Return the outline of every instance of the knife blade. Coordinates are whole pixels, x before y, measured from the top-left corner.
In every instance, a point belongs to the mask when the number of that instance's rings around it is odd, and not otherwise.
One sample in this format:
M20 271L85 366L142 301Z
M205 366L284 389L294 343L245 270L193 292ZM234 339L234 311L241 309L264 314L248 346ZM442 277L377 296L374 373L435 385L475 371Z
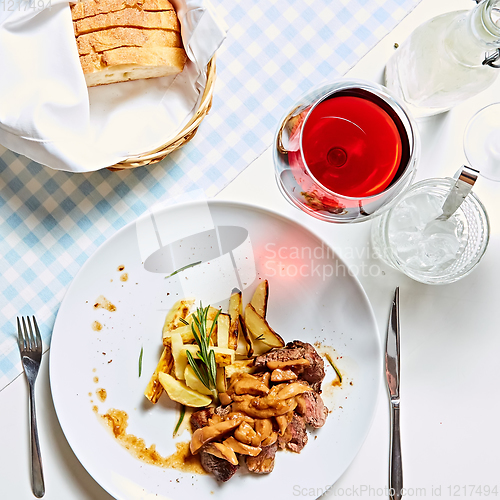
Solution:
M400 328L399 305L399 287L397 287L395 293L390 314L387 332L386 345L385 366L387 385L390 398L391 419L390 434L389 486L389 495L392 500L398 500L402 498L403 481L401 449L400 430Z

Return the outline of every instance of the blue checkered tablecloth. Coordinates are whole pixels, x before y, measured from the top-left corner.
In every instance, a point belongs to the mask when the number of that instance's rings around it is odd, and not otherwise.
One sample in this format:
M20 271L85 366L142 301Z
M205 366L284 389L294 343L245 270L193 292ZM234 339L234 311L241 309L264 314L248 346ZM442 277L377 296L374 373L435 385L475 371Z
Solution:
M202 124L194 140L158 164L129 171L111 172L106 170L87 174L76 174L54 171L0 147L0 391L22 371L16 342L15 319L17 315L36 314L40 324L44 341L48 347L55 316L66 289L81 266L103 241L155 203L182 194L186 197L196 197L200 190L212 197L232 180L270 145L279 119L298 96L324 80L341 76L350 68L418 4L420 0L253 0L242 2L230 0L213 0L213 4L229 26L228 37L218 53L216 86L212 110Z

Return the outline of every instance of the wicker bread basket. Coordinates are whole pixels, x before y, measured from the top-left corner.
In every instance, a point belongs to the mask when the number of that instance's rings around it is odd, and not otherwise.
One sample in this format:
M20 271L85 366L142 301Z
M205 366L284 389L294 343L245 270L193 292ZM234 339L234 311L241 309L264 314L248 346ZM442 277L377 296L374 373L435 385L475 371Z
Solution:
M215 54L207 65L207 79L206 84L199 107L188 123L173 137L166 143L153 150L140 155L132 156L108 168L110 170L114 171L134 168L151 164L161 161L169 154L181 147L194 137L200 124L211 108L216 73L215 58Z

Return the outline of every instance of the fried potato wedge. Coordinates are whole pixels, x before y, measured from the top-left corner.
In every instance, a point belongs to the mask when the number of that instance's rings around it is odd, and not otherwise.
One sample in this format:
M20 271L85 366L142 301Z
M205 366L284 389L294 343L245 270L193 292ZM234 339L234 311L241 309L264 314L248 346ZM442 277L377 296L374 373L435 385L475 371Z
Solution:
M188 363L187 357L184 351L185 344L183 343L181 335L173 331L170 338L171 340L171 344L172 354L174 361L174 369L175 377L180 380L184 380L184 375L186 367Z
M229 338L230 318L229 314L222 313L218 315L217 324L217 346L223 348L228 348Z
M230 316L230 325L228 337L228 347L236 351L238 347L239 318L242 313L242 296L241 291L233 291L233 292L230 298L228 311ZM244 352L240 354L246 354L246 347Z
M170 344L171 340L172 333L176 332L174 333L181 335L184 344L191 343L195 341L195 339L192 330L192 325L185 325L177 327L173 330L164 332L163 335L163 341L164 345ZM212 326L213 321L207 321L206 327L209 332ZM197 329L197 333L199 333Z
M169 332L177 328L181 323L181 319L185 319L188 315L191 307L194 303L195 299L184 299L176 302L167 315L165 319L164 325L162 331L164 337L166 332Z
M184 375L184 379L187 386L192 389L202 394L211 396L211 391L205 386L197 376L192 367L188 364L185 369Z
M210 306L207 315L207 322L210 321L214 321L217 315L218 312L219 314L219 309L213 308L215 307ZM187 316L186 320L190 325L193 321L193 313L192 313Z
M254 350L253 355L254 357L259 356L268 352L271 350L271 347L267 344L260 340L253 340L253 348Z
M243 373L253 373L255 370L254 363L254 359L245 359L243 360L237 360L233 363L225 367L225 372L226 378L230 379L234 374Z
M159 381L171 399L181 404L192 407L204 407L211 403L212 398L199 392L189 388L186 384L165 373L159 373Z
M226 366L234 363L235 359L235 352L231 349L216 347L210 348L214 351L216 364L219 366ZM191 345L184 345L180 354L182 356L186 359L187 364L187 356L186 352L189 351L192 355L195 360L198 359L197 353L199 352L199 347L193 344Z
M262 318L266 318L268 300L269 290L268 280L263 280L265 281L260 282L256 289L250 302L256 311Z
M281 336L274 331L263 317L259 315L251 304L247 304L245 311L245 324L248 331L253 338L253 340L259 340L271 347L281 347L285 345L285 343Z
M160 359L154 372L146 388L144 395L152 402L150 403L156 404L163 391L163 387L159 381L159 373L170 373L171 369L173 368L174 362L170 346L165 346L161 355Z
M245 322L242 316L240 314L239 319L239 323L240 335L242 342L242 344L246 345L246 353L242 353L249 358L253 356L254 352L253 341L249 334L249 333L246 327ZM238 346L238 351L241 352L240 346Z
M217 369L216 384L216 388L219 393L225 393L227 390L227 383L225 371L225 367L223 366L218 366Z

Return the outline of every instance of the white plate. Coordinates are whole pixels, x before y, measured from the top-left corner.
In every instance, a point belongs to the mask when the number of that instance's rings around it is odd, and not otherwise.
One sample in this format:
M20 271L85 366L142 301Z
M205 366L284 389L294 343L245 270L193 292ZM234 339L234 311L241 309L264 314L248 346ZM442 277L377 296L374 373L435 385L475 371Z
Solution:
M168 207L120 230L91 256L72 283L59 310L50 349L50 381L56 412L69 444L83 465L100 485L118 499L217 499L294 498L306 491L309 498L318 496L338 479L354 458L367 435L374 412L382 370L381 348L373 312L363 289L338 257L317 237L304 227L275 213L252 206L227 202L209 201ZM275 470L268 476L258 476L240 471L227 483L220 485L210 475L194 475L143 463L131 455L112 436L92 408L96 404L101 414L112 408L126 411L129 416L128 432L144 439L148 446L155 443L160 454L166 456L176 451L172 433L177 416L175 406L164 395L154 407L142 395L161 351L161 330L166 312L191 286L198 291L197 299L215 300L226 308L234 276L219 267L229 256L236 265L245 303L249 300L259 278L269 278L270 291L268 322L287 341L298 339L333 346L339 355L338 366L344 373L343 388L330 385L335 373L329 366L323 388L325 401L332 411L325 426L309 436L309 442L301 454L277 452ZM148 260L144 253L175 239L174 234L184 241L171 245L173 262L160 263L161 250ZM214 260L214 233L199 233L214 225L218 227L224 256ZM117 306L115 312L94 308L93 304L101 294ZM205 262L166 279L166 274L185 265L191 259ZM102 404L95 395L98 388L107 389L107 400ZM138 362L142 346L144 350L142 378L138 378ZM119 265L124 265L129 281L120 281ZM94 320L104 325L101 331L92 330ZM220 280L210 277L210 269L217 269ZM149 272L158 264L164 273ZM178 441L188 441L187 431ZM253 258L257 276L253 281ZM223 227L234 227L229 233ZM198 286L209 283L208 289Z

